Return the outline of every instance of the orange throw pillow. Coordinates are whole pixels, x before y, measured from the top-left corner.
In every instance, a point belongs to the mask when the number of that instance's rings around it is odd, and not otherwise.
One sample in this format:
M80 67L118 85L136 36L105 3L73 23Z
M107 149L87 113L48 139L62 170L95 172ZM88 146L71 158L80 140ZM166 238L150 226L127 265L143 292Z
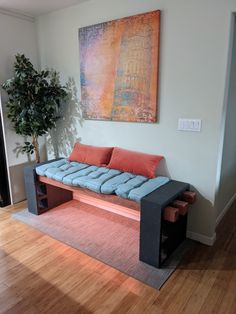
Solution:
M163 156L154 155L137 152L127 150L115 147L113 150L112 156L110 162L107 167L119 170L126 172L130 172L136 174L145 176L150 178L154 178L156 169L160 161L163 157Z
M98 166L105 166L109 163L113 149L112 147L99 147L88 145L77 143L76 143L71 154L68 159L70 160L68 161L75 161L92 165Z

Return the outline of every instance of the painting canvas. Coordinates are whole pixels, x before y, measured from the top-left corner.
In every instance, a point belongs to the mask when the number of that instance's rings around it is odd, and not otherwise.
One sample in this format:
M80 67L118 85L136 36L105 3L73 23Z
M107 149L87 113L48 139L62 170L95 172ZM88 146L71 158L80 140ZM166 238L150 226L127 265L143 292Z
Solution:
M82 105L85 119L139 122L143 122L152 123L157 121L158 72L159 47L160 27L160 10L111 21L81 28L79 30L80 62L81 92Z

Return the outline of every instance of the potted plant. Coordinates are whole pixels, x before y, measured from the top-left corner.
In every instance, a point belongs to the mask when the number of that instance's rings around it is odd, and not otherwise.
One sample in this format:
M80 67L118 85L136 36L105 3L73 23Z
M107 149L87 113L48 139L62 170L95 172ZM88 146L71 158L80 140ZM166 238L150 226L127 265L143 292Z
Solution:
M58 73L53 70L47 70L37 71L33 66L29 59L23 54L17 54L15 63L14 64L14 77L2 84L3 89L6 91L9 97L8 101L6 105L8 110L8 116L17 134L33 138L32 140L24 143L25 144L22 148L22 152L33 154L35 153L36 162L39 163L40 159L38 138L46 133L55 126L55 124L59 117L59 107L66 98L67 94L66 88L60 84Z

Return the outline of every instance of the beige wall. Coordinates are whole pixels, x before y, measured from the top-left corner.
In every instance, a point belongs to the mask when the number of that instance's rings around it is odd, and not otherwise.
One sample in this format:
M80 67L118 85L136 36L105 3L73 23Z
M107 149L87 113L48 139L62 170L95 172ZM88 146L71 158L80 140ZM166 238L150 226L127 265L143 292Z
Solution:
M71 147L71 143L80 137L83 143L117 146L149 153L163 154L166 159L166 169L172 178L191 183L192 189L196 189L199 194L198 202L190 211L188 226L190 236L206 243L210 243L214 240L216 208L214 203L216 184L217 158L223 105L230 25L231 12L236 10L236 4L234 0L190 0L186 1L136 0L92 0L83 4L59 11L40 17L37 22L41 65L52 67L60 70L64 81L71 75L75 80L79 91L79 65L78 28L89 25L157 9L162 10L161 33L159 118L158 124L150 124L92 121L84 121L82 128L76 115L78 107L72 107L73 117L69 114L60 126L61 131L57 132L60 145L59 150L61 154L67 155ZM177 131L177 122L180 117L202 119L202 131L198 133L183 132Z
M234 17L233 25L232 30L233 33L232 38L232 51L229 62L229 76L228 89L226 89L224 119L223 123L225 128L224 132L223 143L223 151L221 165L220 179L219 190L216 197L216 219L217 223L219 222L225 212L236 196L236 130L236 18Z
M23 19L19 17L11 16L0 13L0 85L7 79L13 76L13 63L15 58L14 56L18 53L23 53L31 59L35 66L38 66L38 52L35 23L31 21ZM7 156L11 181L12 200L15 202L25 199L23 172L24 164L29 161L26 155L21 155L17 156L15 150L17 143L23 143L24 139L20 136L18 136L9 124L5 108L6 94L1 89L2 106L4 117L4 128L6 140Z

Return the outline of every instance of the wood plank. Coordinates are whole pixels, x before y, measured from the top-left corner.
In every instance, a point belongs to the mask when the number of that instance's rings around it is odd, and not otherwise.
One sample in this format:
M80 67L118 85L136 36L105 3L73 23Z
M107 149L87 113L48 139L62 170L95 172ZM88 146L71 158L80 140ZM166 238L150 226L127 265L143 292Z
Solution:
M18 295L10 288L6 285L2 284L0 284L0 313L6 313L6 311L10 309L16 304L23 299Z
M134 220L136 221L140 221L140 215L139 204L129 200L123 199L115 195L102 195L102 196L97 193L78 187L63 184L63 183L47 178L48 177L39 176L39 181L48 185L52 186L69 191L73 192L73 199L102 209Z
M77 192L73 192L73 199L81 202L87 204L97 207L116 214L132 219L136 221L140 221L140 212L123 206L112 203L99 199L89 196L84 193L80 191L75 191Z

